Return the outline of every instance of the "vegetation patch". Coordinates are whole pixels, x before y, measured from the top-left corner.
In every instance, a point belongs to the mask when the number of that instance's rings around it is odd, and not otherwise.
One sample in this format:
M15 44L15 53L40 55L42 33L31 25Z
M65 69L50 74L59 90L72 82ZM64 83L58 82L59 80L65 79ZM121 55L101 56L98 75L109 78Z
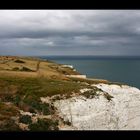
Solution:
M109 94L105 92L104 95L105 98L109 101L111 101L112 98L115 98Z
M49 105L50 104L44 103L46 104L41 104L42 111L44 115L49 115L54 114L54 108Z
M54 130L58 130L58 120L44 119L37 119L39 120L35 123L33 123L29 125L29 129L32 131L41 131Z
M16 71L20 71L20 68L19 67L15 67L11 70Z
M14 120L10 119L9 119L7 120L6 120L2 122L0 122L0 131L21 131L21 130L17 124L16 124Z
M65 125L67 125L71 126L71 122L67 120L68 121L63 121Z
M90 99L95 97L97 95L96 92L97 91L91 90L85 92L83 94L81 94L87 98L91 98Z
M12 104L8 105L5 103L0 102L0 114L5 116L12 117L10 116L15 116L19 114L18 109L18 108L13 105Z
M22 101L25 103L25 104L29 106L29 107L28 111L32 113L41 113L39 114L43 113L45 115L50 115L54 114L55 111L53 106L48 103L42 103L39 99L35 99L35 97L33 98L29 98L30 96L26 98Z
M23 61L18 59L13 62L20 63L26 63Z
M14 117L15 117L19 115L18 108L11 104L8 104L0 102L0 130L5 131L19 131L20 129L16 123L14 122L16 121L11 118Z
M27 124L31 124L32 123L31 116L27 115L24 115L19 118L19 122Z
M11 70L16 71L22 71L31 72L35 72L35 71L23 66L22 68L16 67L15 67Z
M26 67L23 67L19 70L21 71L34 72L34 71Z
M21 97L18 95L16 95L13 99L13 103L18 106L19 106L19 105L21 101Z

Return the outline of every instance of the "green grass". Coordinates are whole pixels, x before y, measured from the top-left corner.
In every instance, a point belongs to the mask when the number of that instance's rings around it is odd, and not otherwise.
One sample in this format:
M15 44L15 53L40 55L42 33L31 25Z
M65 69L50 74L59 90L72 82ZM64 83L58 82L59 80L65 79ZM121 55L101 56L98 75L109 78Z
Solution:
M71 81L57 80L50 79L44 78L32 78L10 77L6 76L4 77L0 77L0 96L3 102L11 102L16 106L23 110L28 111L30 112L32 109L32 112L41 113L42 111L44 115L49 115L55 112L54 111L49 105L41 103L40 97L44 97L56 95L58 94L63 95L63 94L68 97L69 96L74 92L79 91L82 85ZM5 89L2 87L4 87L8 90L3 90ZM9 87L14 87L16 88L11 88ZM11 90L15 90L15 92L13 91Z
M29 124L29 128L33 131L34 131L57 130L58 121L49 119L45 120L38 120L37 123L33 124L32 125L31 118L28 117L30 116L22 116L19 115L18 111L18 109L31 112L47 115L52 115L55 113L55 109L53 105L45 103L41 103L40 97L52 96L58 94L62 95L63 94L67 95L71 94L72 91L78 91L81 87L81 85L71 81L57 80L50 79L44 78L26 78L16 77L0 76L0 96L3 97L1 102L0 105L0 118L4 123L4 121L6 122L2 125L5 129L0 128L2 130L12 130L18 130L18 127L11 124L15 122L10 121L10 117L14 116L20 116L20 119L19 117L19 122L26 123L24 124ZM8 106L3 102L10 102L14 104L9 106ZM8 125L8 121L9 119L10 123ZM16 91L11 91L14 90Z
M32 123L31 116L25 115L21 116L20 115L19 121L22 123L27 124L31 124Z

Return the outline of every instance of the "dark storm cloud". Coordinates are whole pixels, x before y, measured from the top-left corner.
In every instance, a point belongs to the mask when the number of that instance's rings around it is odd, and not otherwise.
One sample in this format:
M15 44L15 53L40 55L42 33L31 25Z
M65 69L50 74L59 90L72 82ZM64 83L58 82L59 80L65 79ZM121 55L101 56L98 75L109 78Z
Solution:
M140 10L77 10L27 10L12 10L14 11L6 10L0 10L0 55L5 55L9 54L14 55L84 55L82 54L89 55L140 55L140 46L139 48L140 40Z

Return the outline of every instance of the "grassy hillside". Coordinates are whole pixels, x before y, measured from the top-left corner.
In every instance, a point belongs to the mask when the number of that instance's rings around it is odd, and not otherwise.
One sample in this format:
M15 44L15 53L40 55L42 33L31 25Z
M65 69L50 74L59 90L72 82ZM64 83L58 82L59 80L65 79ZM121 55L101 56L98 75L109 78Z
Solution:
M27 125L30 130L36 130L37 127L39 131L40 130L50 130L57 129L56 125L57 127L58 118L54 119L41 119L36 116L37 120L34 124L29 115L24 115L19 112L21 111L33 113L37 116L42 116L46 117L49 115L55 115L55 113L53 105L47 104L43 104L40 99L40 97L50 97L56 95L65 95L65 97L69 97L73 92L78 92L83 85L79 83L75 82L70 79L66 77L66 75L75 74L75 75L80 73L74 71L70 68L64 68L63 66L50 61L41 60L36 58L11 57L5 56L1 56L0 59L0 130L22 130ZM65 121L59 120L60 123Z
M79 75L79 73L68 67L63 67L63 65L57 64L54 62L43 60L37 58L23 57L5 56L1 56L0 59L0 130L5 131L13 131L30 130L32 131L58 130L58 125L63 125L65 124L70 125L70 122L66 122L56 114L57 110L53 105L53 100L58 100L62 98L69 98L74 94L79 93L79 90L83 88L89 88L90 84L103 83L111 83L106 80L74 78L67 77L67 75ZM51 102L42 103L41 97L43 97L51 99ZM97 88L95 88L95 93L90 93L88 92L84 95L88 97L92 94L96 95Z

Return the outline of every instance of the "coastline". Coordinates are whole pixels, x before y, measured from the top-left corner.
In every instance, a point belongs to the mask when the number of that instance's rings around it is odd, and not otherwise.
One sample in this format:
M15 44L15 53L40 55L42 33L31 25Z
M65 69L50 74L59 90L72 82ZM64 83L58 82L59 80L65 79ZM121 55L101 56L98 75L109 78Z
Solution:
M0 119L2 120L2 124L0 124L0 129L3 130L37 131L39 130L43 131L44 130L121 130L125 129L140 130L139 124L140 120L139 108L140 104L140 89L119 83L101 79L97 79L87 78L86 75L82 75L78 72L75 69L72 65L66 65L58 64L54 62L47 60L35 59L23 57L6 57L4 60L0 58L0 91L1 101L0 108L1 106L0 115L1 113ZM9 125L7 128L7 122ZM4 111L8 110L8 112Z

